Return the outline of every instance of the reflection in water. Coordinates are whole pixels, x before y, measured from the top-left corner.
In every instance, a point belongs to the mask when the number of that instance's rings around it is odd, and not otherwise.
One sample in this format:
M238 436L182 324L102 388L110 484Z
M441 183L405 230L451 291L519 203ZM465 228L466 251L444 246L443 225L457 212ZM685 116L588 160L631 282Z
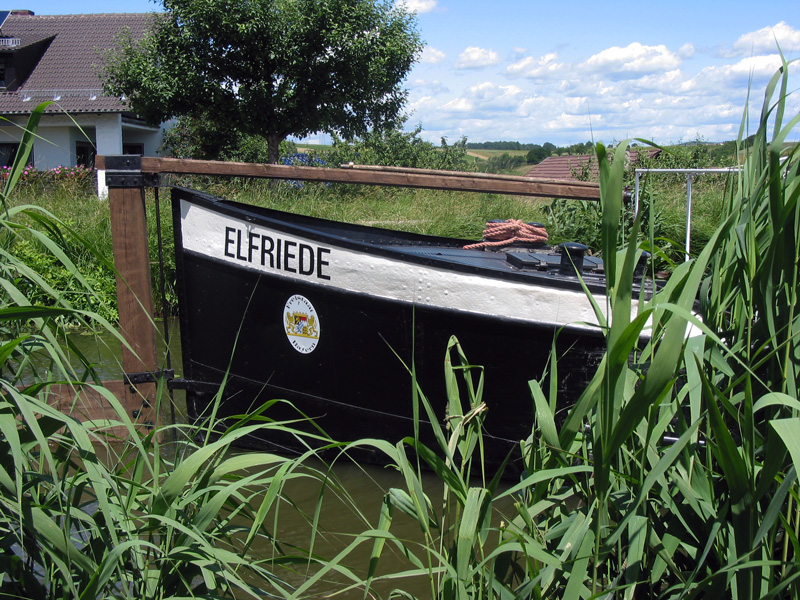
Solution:
M309 477L290 480L283 491L280 502L268 521L268 527L287 550L294 546L310 550L316 555L330 560L352 543L358 534L377 527L384 496L390 488L404 488L404 478L393 468L359 464L345 460L337 461L331 472L330 482L324 488L318 479ZM121 345L112 334L93 335L74 333L69 340L91 361L101 380L122 380ZM392 534L406 543L426 565L423 536L418 521L395 509L391 530ZM411 579L378 581L372 585L379 596L386 597L391 590L400 588L418 598L432 597L430 578L424 574ZM366 577L374 543L368 540L361 543L342 563L360 578ZM414 568L410 561L391 545L386 544L377 575ZM431 473L423 472L422 479L425 491L435 511L440 512L443 491L442 482ZM311 590L313 597L325 596L353 582L335 574L325 578ZM182 374L179 332L177 320L170 322L171 363L177 377ZM290 585L300 586L316 569L304 564L296 564L294 573L283 571L276 574ZM262 546L252 548L257 556L272 557L274 547L263 538L257 538ZM166 349L161 334L158 354L162 369L166 367ZM355 589L336 597L363 599L363 591ZM307 465L319 472L325 472L328 468L321 462ZM180 395L177 404L180 423L185 412ZM505 518L496 510L493 520L495 525ZM509 501L503 508L507 515L512 507Z
M320 483L309 479L292 480L285 488L285 498L295 506L285 504L279 511L274 529L281 542L312 550L314 554L330 559L351 544L360 533L377 527L384 495L391 487L403 487L403 477L394 470L371 465L360 465L346 462L337 462L333 470L334 484L326 486L324 492ZM390 532L411 546L418 556L423 556L420 545L424 539L417 521L396 510ZM378 581L372 587L383 598L393 589L400 588L419 598L430 597L430 583L427 575L411 579ZM366 578L374 542L365 539L342 563L358 578ZM410 569L414 566L388 543L384 549L377 575ZM320 597L353 582L333 573L313 588L312 597ZM300 586L316 569L299 564L295 574L288 578L285 573L277 574L292 585ZM434 503L441 495L441 484L431 473L423 476L426 492ZM363 598L363 591L354 589L340 598ZM312 522L318 509L318 524L315 536L312 540ZM271 548L265 547L263 552L272 552ZM323 469L321 462L317 467Z
M319 505L319 527L312 548L315 554L328 558L334 557L355 540L359 534L377 527L384 496L391 487L405 489L405 479L394 469L343 461L333 467L335 483L324 490L324 498L320 501L321 484L308 480L295 480L287 486L285 496L296 504L297 510L288 507L277 515L274 530L281 541L307 548L311 547L311 521ZM439 547L438 531L433 530L433 548L426 544L419 522L395 508L390 533L404 543L423 565L434 569L441 566L431 552L452 551ZM402 589L417 598L432 598L434 594L430 575L424 574L409 578L390 578L373 582L372 588L378 597L387 597L393 589ZM417 568L389 541L384 547L376 577ZM357 578L364 579L368 571L373 544L372 540L365 540L342 562ZM421 481L437 520L442 518L443 482L431 472L423 471ZM312 598L326 596L353 582L338 575L333 575L313 588ZM513 497L493 504L492 526L497 527L501 520L510 521L514 512ZM299 567L294 578L283 578L295 585L301 585L314 570ZM490 553L497 541L496 532L483 545L484 554ZM340 597L363 599L363 589L355 588ZM450 529L459 515L452 513L443 522L445 529ZM456 542L450 533L449 543ZM272 551L266 546L264 552Z
M121 343L115 335L106 331L101 331L96 334L84 332L74 332L69 335L69 340L83 355L93 367L100 380L120 380L124 377L121 361ZM179 322L175 319L168 320L170 342L171 364L177 373L181 373L181 355L179 331ZM167 356L163 323L158 321L157 348L158 363L161 368L167 368L166 361Z

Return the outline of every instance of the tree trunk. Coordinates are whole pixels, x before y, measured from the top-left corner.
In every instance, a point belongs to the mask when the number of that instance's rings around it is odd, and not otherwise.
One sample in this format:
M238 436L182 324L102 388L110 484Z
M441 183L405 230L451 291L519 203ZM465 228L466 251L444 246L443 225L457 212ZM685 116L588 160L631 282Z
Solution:
M277 164L280 158L280 144L284 138L278 134L269 134L266 136L268 144L268 160L270 164Z

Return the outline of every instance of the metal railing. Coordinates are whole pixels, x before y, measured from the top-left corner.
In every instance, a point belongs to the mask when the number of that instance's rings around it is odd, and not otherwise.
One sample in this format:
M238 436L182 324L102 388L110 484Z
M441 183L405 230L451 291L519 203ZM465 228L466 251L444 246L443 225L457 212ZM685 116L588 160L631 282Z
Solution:
M638 215L639 205L640 181L640 175L643 173L682 173L686 175L687 183L686 231L685 252L685 261L689 261L690 255L691 230L692 190L692 177L697 174L720 173L735 173L740 171L742 167L727 167L723 168L697 168L681 169L659 168L643 168L634 170L635 176L634 201L634 216Z

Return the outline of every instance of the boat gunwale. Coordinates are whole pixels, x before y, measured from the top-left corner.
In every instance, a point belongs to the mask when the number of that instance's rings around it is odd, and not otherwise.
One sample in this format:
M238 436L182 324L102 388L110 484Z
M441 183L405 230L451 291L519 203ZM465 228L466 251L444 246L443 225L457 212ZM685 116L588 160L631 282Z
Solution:
M400 244L396 246L362 240L353 240L343 235L313 227L313 223L330 224L331 229L348 229L364 233L375 232L390 238L394 238L408 245L428 246L445 249L463 250L458 246L476 242L471 240L428 235L348 223L249 205L181 187L173 187L173 202L186 201L239 220L256 224L260 221L277 230L352 250L381 256L400 262L425 266L533 286L537 285L586 294L577 276L561 273L556 268L543 272L532 270L515 270L510 264L507 271L492 267L468 264L437 257L405 252ZM606 295L605 274L583 273L583 283L593 295ZM219 260L212 256L185 249L181 243L181 251L199 254L211 260ZM475 260L493 260L476 254L485 251L476 250ZM176 220L182 222L182 217Z

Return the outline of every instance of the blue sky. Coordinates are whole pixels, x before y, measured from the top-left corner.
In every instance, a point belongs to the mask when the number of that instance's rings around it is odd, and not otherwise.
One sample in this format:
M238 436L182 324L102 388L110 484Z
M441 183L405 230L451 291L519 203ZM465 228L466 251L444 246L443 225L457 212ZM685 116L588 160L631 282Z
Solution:
M765 84L780 64L777 43L788 59L800 58L800 1L753 0L648 2L643 0L612 2L517 0L403 0L417 13L419 30L427 46L405 83L409 91L409 126L422 125L423 137L437 143L443 136L452 142L465 135L472 142L503 140L563 145L590 140L609 142L640 136L663 144L694 140L721 141L736 138L750 86L755 107L759 110ZM26 2L25 7L39 14L61 14L73 12L142 12L158 10L161 5L147 0L84 0L79 4L42 0ZM800 112L800 69L792 67L790 110L792 115Z

